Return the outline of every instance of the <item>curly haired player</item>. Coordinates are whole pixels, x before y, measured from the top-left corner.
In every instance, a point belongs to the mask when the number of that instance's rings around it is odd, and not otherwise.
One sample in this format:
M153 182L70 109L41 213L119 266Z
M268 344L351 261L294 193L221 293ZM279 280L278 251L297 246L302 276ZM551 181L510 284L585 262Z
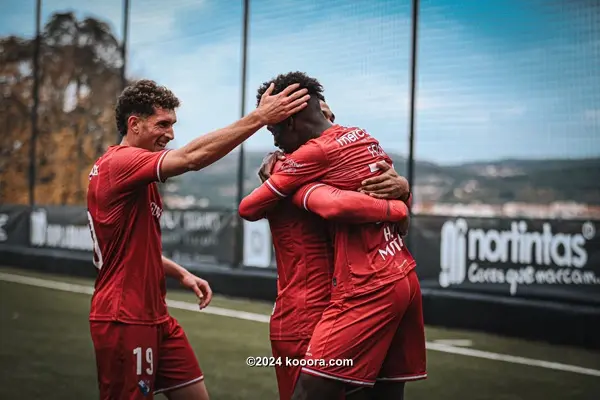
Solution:
M292 198L284 201L264 216L269 223L277 260L277 296L270 320L270 335L272 351L277 360L302 359L306 353L312 333L322 314L329 304L331 291L330 286L333 263L330 238L328 234L326 220L334 220L358 223L387 221L408 224L409 217L406 205L395 199L402 198L409 190L408 182L386 163L382 161L379 166L384 172L380 175L366 180L361 188L362 194L352 191L343 191L324 184L310 184L296 192ZM290 400L301 371L300 365L284 365L278 362L275 367L280 400ZM263 183L274 173L284 167L285 154L279 150L266 156L258 174ZM364 398L365 392L362 387L348 387L343 398L357 400ZM335 116L323 98L319 98L321 110L328 121L334 122ZM310 212L306 210L302 202L304 189L313 191L310 197ZM241 214L252 213L251 209L243 208ZM389 204L375 198L393 200Z
M95 163L90 173L87 200L89 224L94 245L94 264L98 271L89 317L91 334L95 349L100 399L151 399L155 393L164 392L169 399L208 399L208 394L198 362L180 325L168 312L165 300L165 275L172 276L197 294L202 309L210 302L212 294L208 283L162 256L160 223L162 204L156 183L189 171L197 171L217 161L265 125L278 123L306 107L309 96L306 89L298 89L299 85L292 85L277 94L272 94L274 85L266 91L258 108L232 125L202 136L173 151L165 148L173 138L179 100L170 90L150 80L141 80L126 88L117 100L116 113L117 127L122 136L122 143L109 148Z
M380 399L403 399L405 381L426 378L426 355L420 286L415 270L416 263L404 245L402 237L406 232L407 224L399 225L391 222L356 224L331 220L328 225L333 233L334 270L331 279L331 300L314 329L305 357L307 361L296 384L292 399L319 399L340 398L346 384L371 388L370 397ZM331 123L321 110L322 86L317 80L298 71L278 76L260 88L258 94L259 98L274 84L274 92L282 90L291 83L299 83L311 96L307 107L278 124L267 126L277 144L286 154L286 163L240 203L240 214L251 220L272 211L285 198L296 195L299 188L303 207L311 212L313 195L319 189L305 190L307 184L326 184L342 190L356 191L370 178L381 175L380 163L392 161L375 139L363 129L345 127ZM353 359L353 365L321 364L320 360L335 360ZM410 204L410 193L402 200Z

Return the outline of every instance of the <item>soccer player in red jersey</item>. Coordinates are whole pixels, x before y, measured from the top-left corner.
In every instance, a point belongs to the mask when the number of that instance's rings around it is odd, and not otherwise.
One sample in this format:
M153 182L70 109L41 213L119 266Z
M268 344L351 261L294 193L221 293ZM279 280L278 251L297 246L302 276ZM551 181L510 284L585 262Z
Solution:
M266 124L277 123L305 107L309 98L306 90L294 85L272 96L273 85L265 93L264 102L247 116L227 127L199 137L180 149L166 150L166 144L174 138L173 126L176 121L175 109L179 106L179 100L172 92L150 80L142 80L123 90L116 107L117 127L123 138L120 145L110 147L95 163L90 173L87 202L89 223L94 245L94 263L98 271L89 317L91 334L95 350L100 394L100 399L151 399L155 393L164 392L169 399L209 399L198 362L184 332L176 320L169 315L165 300L165 275L172 276L197 294L202 309L209 303L212 295L209 285L180 266L162 256L159 218L162 212L162 204L156 183L192 170L197 171L220 159Z
M270 334L273 356L282 363L275 364L280 400L290 400L300 372L300 365L290 366L285 364L287 360L304 358L312 333L324 310L329 305L331 289L330 284L333 267L333 254L325 220L335 220L353 223L361 223L385 221L394 222L404 222L408 217L408 209L404 202L379 200L365 194L349 191L343 191L324 184L309 184L299 190L293 198L282 202L267 214L262 216L268 219L274 243L278 275L278 293L270 323ZM401 188L404 182L396 182L400 178L391 173L386 175L386 184ZM309 205L303 203L304 193L312 191L310 198L310 208L312 213L305 210ZM278 171L284 162L278 161L274 167L274 171Z
M402 203L391 204L388 213L388 204L355 192L343 191L322 184L310 184L297 193L292 200L284 201L264 216L268 219L274 243L278 272L278 293L270 323L270 336L273 355L280 362L275 365L280 400L290 400L301 369L299 365L282 365L286 360L304 358L313 330L330 300L330 281L333 269L333 254L325 219L334 219L357 223L408 219L406 206ZM390 198L399 198L408 191L408 183L386 164L387 169L379 178L378 186L372 194L376 194L383 189ZM267 155L258 173L262 182L266 181L272 173L280 168L286 156L281 151ZM310 209L322 218L305 210L302 200L303 190L315 190L310 197ZM321 111L330 122L335 118L328 105L320 99ZM345 399L359 398L355 388L345 393Z
M421 297L419 282L415 270L416 263L404 245L399 226L391 223L355 225L342 222L330 223L334 240L334 271L331 283L331 301L314 331L306 355L308 366L304 367L295 388L293 399L309 398L318 399L337 398L342 392L345 383L360 386L373 387L372 395L376 398L395 399L403 397L405 381L426 378L426 359ZM391 161L378 142L362 128L348 128L331 124L323 115L318 100L323 88L318 81L301 73L291 73L274 78L275 91L281 90L289 83L300 83L300 87L307 88L312 100L305 109L278 124L268 126L278 144L288 154L282 167L241 202L239 211L250 218L266 213L282 200L310 182L319 182L345 190L358 190L364 180L379 174L378 162ZM306 191L302 202L310 210L311 191ZM353 360L352 366L343 365L329 360ZM266 84L258 90L260 95L270 84Z

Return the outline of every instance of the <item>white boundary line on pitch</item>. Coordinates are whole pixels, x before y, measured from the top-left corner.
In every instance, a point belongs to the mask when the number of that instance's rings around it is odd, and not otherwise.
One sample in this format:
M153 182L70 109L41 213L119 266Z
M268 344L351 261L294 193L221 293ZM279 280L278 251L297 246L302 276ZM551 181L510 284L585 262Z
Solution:
M523 357L501 354L456 346L438 342L426 342L427 349L447 353L524 365L594 376L600 377L600 370L591 369L572 365L527 358ZM92 294L95 288L89 286L56 281L0 272L0 281L10 282L51 289L75 293ZM234 310L210 306L200 311L197 304L179 301L167 300L167 304L169 307L203 313L223 316L252 321L266 323L270 321L270 316L261 314Z

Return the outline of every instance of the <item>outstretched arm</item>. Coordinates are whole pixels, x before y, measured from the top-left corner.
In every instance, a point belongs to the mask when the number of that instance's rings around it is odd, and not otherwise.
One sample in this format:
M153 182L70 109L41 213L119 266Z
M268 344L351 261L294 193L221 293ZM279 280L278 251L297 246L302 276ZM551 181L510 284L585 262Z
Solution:
M170 177L179 175L192 170L199 170L215 162L223 157L261 128L266 125L278 123L306 107L309 96L306 89L298 90L299 84L294 84L289 86L279 94L271 96L274 86L270 86L264 94L257 109L245 117L226 127L204 135L196 139L179 149L169 151L160 165L159 176L163 181Z
M351 223L393 222L398 223L405 222L408 218L408 208L404 202L397 200L387 200L377 199L362 193L342 190L320 183L311 183L304 186L294 194L293 201L295 205L317 214L325 219Z

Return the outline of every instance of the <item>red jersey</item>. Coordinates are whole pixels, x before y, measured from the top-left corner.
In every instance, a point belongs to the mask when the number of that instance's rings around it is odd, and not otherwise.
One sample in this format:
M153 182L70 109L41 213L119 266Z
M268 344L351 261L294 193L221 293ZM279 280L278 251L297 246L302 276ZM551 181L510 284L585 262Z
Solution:
M165 301L166 289L164 268L162 262L162 249L160 223L162 204L156 182L161 180L160 173L161 163L168 150L153 152L130 146L112 146L95 163L90 173L87 197L88 216L94 247L94 263L98 271L90 313L90 321L117 321L134 324L160 324L169 318Z
M345 190L358 190L363 180L380 173L375 163L381 161L392 162L376 140L365 131L358 128L350 128L334 125L323 133L320 137L309 141L286 158L281 169L273 174L267 181L244 200L249 203L265 211L274 206L279 200L288 196L307 183L317 181ZM392 223L354 225L340 222L330 223L333 237L335 266L332 297L344 297L368 292L406 276L415 266L415 261L404 245L402 238L397 227Z
M293 340L310 338L314 329L324 310L329 305L331 290L330 284L333 273L333 251L327 230L326 222L315 214L295 206L289 198L280 203L266 214L269 223L274 246L277 266L277 296L270 324L270 336L272 340ZM275 165L275 172L281 167L281 161Z

